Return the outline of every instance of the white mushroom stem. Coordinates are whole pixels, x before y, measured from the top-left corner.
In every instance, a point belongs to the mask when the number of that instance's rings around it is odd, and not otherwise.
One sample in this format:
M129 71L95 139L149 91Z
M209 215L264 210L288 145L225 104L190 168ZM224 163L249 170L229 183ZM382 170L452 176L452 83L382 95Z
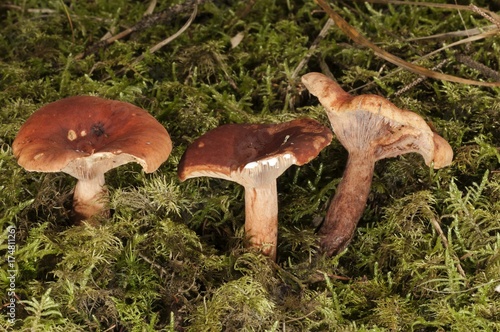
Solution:
M328 256L342 251L349 243L353 237L358 222L362 216L367 201L374 172L375 161L374 158L366 153L350 153L342 179L338 186L334 197L330 204L326 217L319 231L321 248Z
M245 187L245 232L251 247L259 249L265 255L274 261L276 260L277 235L278 231L278 212L277 189L276 180L270 183L257 187Z
M89 219L93 216L100 214L107 213L106 205L108 200L108 192L104 186L105 182L104 174L100 174L90 179L79 179L75 187L73 199L73 209L75 222L80 222Z

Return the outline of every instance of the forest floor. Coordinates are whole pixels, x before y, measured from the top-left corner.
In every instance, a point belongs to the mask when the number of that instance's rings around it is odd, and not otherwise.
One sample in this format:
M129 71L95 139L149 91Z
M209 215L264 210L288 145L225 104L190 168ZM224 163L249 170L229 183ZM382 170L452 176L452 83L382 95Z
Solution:
M500 331L500 86L500 2L479 0L473 2L434 1L426 4L396 1L334 1L331 8L350 25L351 34L328 22L328 13L313 1L254 0L250 1L195 1L13 0L0 2L0 254L0 331L495 331ZM301 82L301 75L317 71L334 78L351 95L372 94L383 96L399 107L419 114L455 151L452 164L437 171L426 165L421 155L414 153L377 161L366 207L348 249L331 257L321 254L317 232L339 183L347 161L347 152L337 138L307 165L290 167L277 179L279 212L277 260L273 261L246 246L244 188L234 182L206 177L179 181L176 167L189 144L208 131L228 123L277 123L307 117L331 127L324 108ZM41 106L74 95L90 95L132 103L148 111L168 130L174 146L170 156L157 171L147 175L137 163L127 164L105 173L111 214L98 220L98 225L75 225L70 217L75 178L65 173L28 172L18 165L11 146L22 124ZM413 72L380 56L380 49L419 67ZM435 78L421 76L420 67L436 72ZM352 28L366 38L353 41ZM442 74L460 78L456 83L443 78Z

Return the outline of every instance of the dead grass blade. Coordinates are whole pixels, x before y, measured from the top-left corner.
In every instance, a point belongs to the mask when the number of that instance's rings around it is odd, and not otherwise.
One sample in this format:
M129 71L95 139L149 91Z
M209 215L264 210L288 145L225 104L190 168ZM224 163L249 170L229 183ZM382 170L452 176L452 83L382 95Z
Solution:
M360 2L364 2L381 4L404 5L411 5L423 7L427 7L440 8L454 10L464 10L469 11L471 10L479 13L485 17L484 15L490 16L494 21L500 21L500 17L496 13L486 9L477 7L474 5L468 5L448 4L442 3L420 2L416 2L396 0L354 0Z
M180 36L191 24L195 18L197 14L197 5L195 5L192 13L190 17L186 23L175 33L167 38L163 40L149 49L149 53L153 53L157 51ZM135 63L141 61L145 56L145 54L142 54L142 55L136 58L133 63Z
M333 24L334 23L332 19L328 19L327 21L318 35L311 45L305 57L302 59L293 72L291 76L292 79L297 77L299 73L307 63L316 50L321 40L323 40L326 35L327 35L328 31Z
M89 47L86 51L75 56L75 60L79 60L90 54L96 53L101 49L106 47L119 40L131 34L131 33L143 30L155 25L161 22L171 20L175 18L180 14L187 12L189 12L194 5L200 5L209 0L187 0L186 2L174 5L171 7L163 11L156 14L147 15L141 20L133 26L123 31L116 35L101 41ZM148 7L148 11L152 8Z
M493 29L495 30L495 33L498 33L495 28L495 25L490 25L480 28L475 28L449 32L438 34L427 36L417 37L405 39L406 42L423 40L436 39L443 39L455 37L470 37L484 33L485 33Z
M194 20L196 18L198 5L195 5L192 13L190 17L187 21L177 32L165 39L150 48L147 52L151 53L151 54L157 51L171 42L181 35L191 24ZM131 62L131 64L135 64L143 60L147 53L143 53ZM122 68L122 69L116 72L115 75L119 75L123 74L126 70L126 68ZM105 81L111 78L109 75L104 78Z

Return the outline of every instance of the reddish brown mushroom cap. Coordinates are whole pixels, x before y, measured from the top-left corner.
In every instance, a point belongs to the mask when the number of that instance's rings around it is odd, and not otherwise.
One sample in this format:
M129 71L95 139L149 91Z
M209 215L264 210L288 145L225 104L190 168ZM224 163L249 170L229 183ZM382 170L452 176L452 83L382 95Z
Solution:
M321 150L331 142L332 134L330 130L313 119L300 119L280 124L231 124L223 125L208 132L193 142L185 152L178 166L178 174L181 180L201 176L210 176L234 181L245 186L254 186L267 179L275 179L292 164L303 165L317 156ZM268 175L259 175L265 171Z
M21 128L13 143L13 152L19 164L29 171L54 172L63 171L77 178L91 178L97 173L103 173L117 166L133 161L139 163L146 172L154 172L168 157L172 148L171 140L165 128L152 116L146 111L132 104L90 96L76 96L60 100L46 105L34 113Z

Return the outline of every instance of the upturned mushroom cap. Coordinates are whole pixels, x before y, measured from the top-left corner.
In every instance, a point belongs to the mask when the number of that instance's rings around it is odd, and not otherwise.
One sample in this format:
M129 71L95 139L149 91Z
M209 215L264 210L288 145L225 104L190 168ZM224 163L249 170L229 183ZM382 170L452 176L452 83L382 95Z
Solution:
M183 181L187 179L202 176L207 176L234 181L244 186L255 187L275 179L293 164L300 165L307 163L318 155L321 150L331 142L332 134L330 130L315 120L309 119L300 119L280 124L229 124L218 127L208 132L197 139L189 146L182 157L178 167L179 178Z
M433 164L434 169L441 168L451 164L453 153L450 145L441 137L433 132L424 120L418 115L410 111L400 109L383 97L375 95L368 95L352 96L346 92L334 81L322 74L313 72L302 76L302 81L311 94L315 95L326 110L335 134L339 140L349 152L366 151L374 155L375 161L412 152L417 152L422 155L427 165Z
M46 105L34 113L21 128L13 143L13 151L18 163L28 171L55 172L63 171L79 179L88 179L113 168L133 161L139 163L147 173L154 172L168 157L172 148L171 140L165 128L152 116L146 111L129 103L88 96L76 96L60 100Z

